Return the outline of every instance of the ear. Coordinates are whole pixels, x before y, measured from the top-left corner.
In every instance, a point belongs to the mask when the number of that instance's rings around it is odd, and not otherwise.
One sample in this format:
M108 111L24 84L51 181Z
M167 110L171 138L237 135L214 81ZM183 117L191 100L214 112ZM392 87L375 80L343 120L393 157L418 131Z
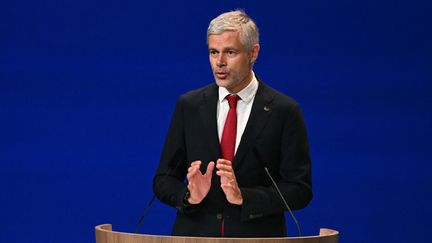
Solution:
M251 54L251 64L255 63L256 59L257 60L260 48L260 45L259 44L255 44L252 49Z

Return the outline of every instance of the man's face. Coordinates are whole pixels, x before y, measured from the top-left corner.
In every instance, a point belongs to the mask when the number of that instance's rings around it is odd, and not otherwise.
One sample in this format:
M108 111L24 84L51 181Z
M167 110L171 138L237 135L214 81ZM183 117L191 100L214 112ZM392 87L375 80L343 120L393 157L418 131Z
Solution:
M251 72L253 63L257 57L259 48L259 45L255 45L252 51L249 54L239 40L239 33L234 31L226 31L220 34L215 34L209 35L208 39L209 57L211 66L217 85L221 87L225 87L230 93L237 93L247 86L252 79L252 74Z

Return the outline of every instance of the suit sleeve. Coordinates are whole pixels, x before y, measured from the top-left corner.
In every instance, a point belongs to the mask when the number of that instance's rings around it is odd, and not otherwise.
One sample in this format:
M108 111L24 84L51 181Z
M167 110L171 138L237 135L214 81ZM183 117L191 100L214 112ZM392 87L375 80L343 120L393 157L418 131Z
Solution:
M184 205L183 200L187 190L185 179L187 170L186 157L186 153L184 137L184 123L181 97L177 102L168 132L165 141L160 161L159 166L153 179L153 189L159 200L173 207L175 207L181 211L184 211Z
M306 129L301 111L298 105L294 105L284 120L283 129L280 142L280 153L278 157L280 161L268 161L268 167L286 201L292 210L301 209L307 206L312 197L311 162L309 152ZM268 186L262 186L250 188L241 188L243 199L241 217L242 222L274 214L283 212L287 210L276 190L272 185Z

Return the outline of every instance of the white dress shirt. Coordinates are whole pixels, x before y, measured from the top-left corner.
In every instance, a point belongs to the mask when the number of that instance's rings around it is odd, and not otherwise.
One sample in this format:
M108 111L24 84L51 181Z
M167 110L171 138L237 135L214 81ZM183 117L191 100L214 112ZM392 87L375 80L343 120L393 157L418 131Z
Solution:
M253 72L253 78L251 82L244 89L236 94L242 99L238 100L236 109L237 113L237 132L235 150L235 154L239 144L249 118L252 106L256 93L258 89L258 82ZM223 87L219 87L219 101L217 105L217 125L218 129L219 141L221 141L223 131L225 123L226 118L229 110L229 105L227 99L224 98L230 94L227 89Z

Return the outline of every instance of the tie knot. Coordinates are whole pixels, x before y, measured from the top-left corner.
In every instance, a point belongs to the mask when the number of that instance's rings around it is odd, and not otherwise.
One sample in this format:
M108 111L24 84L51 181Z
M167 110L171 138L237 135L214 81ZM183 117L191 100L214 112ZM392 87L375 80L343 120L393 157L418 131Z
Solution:
M226 98L228 100L229 108L234 108L235 110L237 103L237 101L241 98L237 95L227 95Z

